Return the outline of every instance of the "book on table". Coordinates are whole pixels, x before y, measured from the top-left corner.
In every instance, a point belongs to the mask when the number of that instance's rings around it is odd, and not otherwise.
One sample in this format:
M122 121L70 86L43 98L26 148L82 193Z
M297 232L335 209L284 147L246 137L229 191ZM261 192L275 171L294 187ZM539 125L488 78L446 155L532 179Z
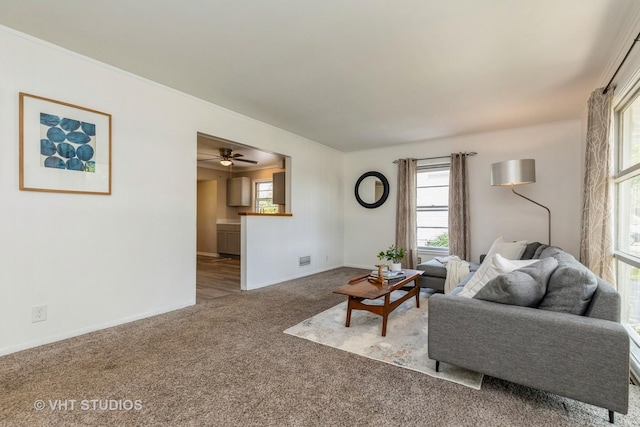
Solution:
M382 277L386 279L389 278L397 278L402 277L402 278L406 277L404 271L399 271L383 270L382 273ZM378 278L378 271L376 270L372 270L370 274L370 276Z
M382 272L383 284L389 284L394 283L402 280L406 278L404 271L395 271L383 270ZM373 270L370 274L370 278L377 281L378 279L378 270Z

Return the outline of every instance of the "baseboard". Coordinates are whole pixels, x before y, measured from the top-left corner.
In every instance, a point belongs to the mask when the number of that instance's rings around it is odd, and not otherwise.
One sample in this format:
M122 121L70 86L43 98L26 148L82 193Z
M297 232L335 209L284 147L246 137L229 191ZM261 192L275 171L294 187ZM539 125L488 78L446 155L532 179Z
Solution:
M56 342L105 329L150 317L189 307L195 304L195 299L179 305L165 307L160 309L147 312L98 324L43 338L30 341L16 345L3 348L0 348L0 356L2 356Z
M216 257L220 257L220 254L218 253L216 253L200 252L199 251L195 254L203 256Z
M276 280L267 282L261 283L252 287L247 287L247 289L241 289L249 291L273 285L291 280L293 280L328 271L333 270L343 266L331 266L324 268L315 270L307 272L301 275L293 275L286 277L280 278Z
M372 270L376 267L375 266L371 265L363 265L349 264L345 264L344 267L355 268L368 270Z

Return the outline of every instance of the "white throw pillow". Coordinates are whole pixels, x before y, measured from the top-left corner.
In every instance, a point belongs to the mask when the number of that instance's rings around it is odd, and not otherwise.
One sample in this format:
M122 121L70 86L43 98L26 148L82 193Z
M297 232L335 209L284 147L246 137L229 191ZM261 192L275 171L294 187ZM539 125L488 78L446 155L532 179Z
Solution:
M510 272L539 261L538 259L530 260L516 260L518 261L508 260L499 254L495 254L483 262L477 271L465 285L463 289L457 296L471 298L490 281L501 274L508 273Z
M527 242L526 240L519 241L513 242L506 242L501 235L499 238L494 241L485 258L485 261L496 254L500 254L503 257L509 260L519 260L526 248Z

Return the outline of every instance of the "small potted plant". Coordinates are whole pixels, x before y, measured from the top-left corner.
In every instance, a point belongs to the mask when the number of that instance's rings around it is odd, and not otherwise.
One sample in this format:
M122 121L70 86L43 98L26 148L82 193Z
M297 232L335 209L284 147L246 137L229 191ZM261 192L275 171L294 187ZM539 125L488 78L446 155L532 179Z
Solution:
M392 263L391 268L392 271L401 271L401 262L405 255L405 248L396 248L395 245L391 245L386 251L381 251L376 257L381 260L385 259Z

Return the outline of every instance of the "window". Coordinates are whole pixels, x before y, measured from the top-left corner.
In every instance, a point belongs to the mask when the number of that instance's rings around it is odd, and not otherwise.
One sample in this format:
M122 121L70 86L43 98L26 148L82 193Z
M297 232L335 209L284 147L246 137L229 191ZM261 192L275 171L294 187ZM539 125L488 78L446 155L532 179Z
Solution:
M449 189L449 164L438 163L419 167L417 173L417 244L419 249L439 252L448 253L448 211Z
M638 92L629 100L616 109L614 117L617 143L616 148L615 181L615 238L616 278L617 287L622 299L621 316L621 321L627 328L632 339L631 354L631 368L636 378L640 372L640 97Z
M260 181L255 183L255 212L262 213L279 213L279 206L273 203L273 181Z

